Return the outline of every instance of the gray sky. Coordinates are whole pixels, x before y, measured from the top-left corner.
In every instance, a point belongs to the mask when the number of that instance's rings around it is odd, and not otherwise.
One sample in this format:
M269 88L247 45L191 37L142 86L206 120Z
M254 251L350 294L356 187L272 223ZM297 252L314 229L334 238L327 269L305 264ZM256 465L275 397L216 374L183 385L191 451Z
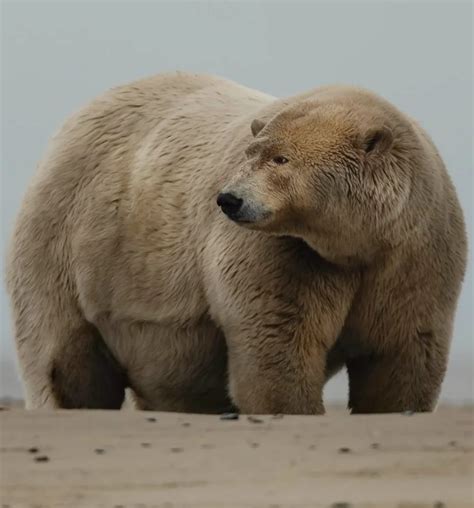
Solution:
M277 96L287 96L322 84L343 83L362 85L379 93L422 123L437 144L456 185L464 209L470 237L473 233L472 210L472 6L470 2L303 2L294 1L188 2L96 1L28 2L19 0L2 2L2 148L1 239L2 265L6 245L22 195L48 140L69 114L107 88L148 75L176 69L217 74ZM458 310L450 366L442 394L443 400L473 400L472 272L469 268ZM16 375L13 342L4 286L1 290L1 334L0 347L1 375L0 395L20 395L21 389ZM327 392L331 399L345 399L347 390L345 379L341 376L329 385Z

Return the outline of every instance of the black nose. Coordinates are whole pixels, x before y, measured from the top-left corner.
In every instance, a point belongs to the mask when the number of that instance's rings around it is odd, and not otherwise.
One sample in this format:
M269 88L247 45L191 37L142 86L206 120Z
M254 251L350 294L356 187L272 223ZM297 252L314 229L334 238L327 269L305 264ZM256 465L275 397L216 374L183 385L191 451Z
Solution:
M240 209L242 205L243 200L237 197L230 193L220 193L217 198L217 204L227 216L234 216Z

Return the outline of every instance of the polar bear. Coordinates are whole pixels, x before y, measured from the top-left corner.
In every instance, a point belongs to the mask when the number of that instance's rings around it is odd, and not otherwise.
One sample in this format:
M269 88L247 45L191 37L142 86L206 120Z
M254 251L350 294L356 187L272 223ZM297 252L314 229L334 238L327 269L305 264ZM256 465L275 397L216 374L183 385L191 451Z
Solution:
M7 281L11 297L19 359L29 408L121 408L125 388L130 386L141 409L217 413L233 408L246 413L324 413L323 387L330 376L345 366L349 376L349 405L353 413L433 410L445 373L456 306L466 265L466 237L462 213L454 188L436 148L419 125L382 98L366 90L343 86L327 86L282 100L217 77L176 73L149 78L108 91L69 119L53 139L25 197L15 228L9 259Z

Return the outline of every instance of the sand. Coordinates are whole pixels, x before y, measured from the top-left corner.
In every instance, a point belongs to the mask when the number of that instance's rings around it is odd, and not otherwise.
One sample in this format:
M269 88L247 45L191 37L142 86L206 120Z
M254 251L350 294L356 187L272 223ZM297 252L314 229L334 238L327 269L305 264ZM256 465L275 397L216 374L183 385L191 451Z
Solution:
M1 438L1 506L49 507L60 506L87 507L237 508L330 507L336 508L375 507L419 508L424 507L474 507L473 486L473 433L474 413L472 409L443 407L434 414L350 416L339 410L323 417L307 416L259 417L255 420L240 415L239 420L223 421L217 416L209 416L129 411L114 412L90 411L29 412L13 409L0 412Z

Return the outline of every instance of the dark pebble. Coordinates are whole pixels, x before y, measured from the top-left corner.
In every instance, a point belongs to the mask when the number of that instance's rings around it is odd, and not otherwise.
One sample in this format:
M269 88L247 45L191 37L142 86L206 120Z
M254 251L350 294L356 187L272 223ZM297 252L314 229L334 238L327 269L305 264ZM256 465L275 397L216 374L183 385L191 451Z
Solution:
M352 506L351 503L345 502L336 502L331 505L331 508L349 508Z
M263 420L257 417L251 415L247 417L247 418L249 422L258 424L259 423L263 423Z
M379 449L380 446L379 443L373 443L369 446L373 449Z
M149 422L155 422L158 420L154 417L148 417L147 420Z
M172 449L171 447L171 452L175 453L179 453L184 451L183 448L179 447L173 447Z
M406 410L401 413L404 416L411 416L415 414L416 413L412 410Z
M146 448L152 447L151 446L151 444L149 443L143 442L145 443L141 443L141 447Z
M438 501L433 504L433 508L446 508L446 504L444 502Z
M254 443L256 442L252 443L251 442L251 447L253 448L257 448L259 447L259 443Z
M350 448L346 447L343 447L339 448L338 452L344 454L351 453L352 450Z
M94 450L95 453L100 455L105 453L105 450L100 448L98 448Z
M28 453L35 454L39 452L39 449L36 447L32 447L28 449Z
M220 419L223 420L238 420L239 418L239 414L237 413L224 413L220 415Z
M183 425L181 426L186 427L190 427L191 424L189 422L185 422L181 424Z
M453 440L449 442L449 444L448 442L449 446L453 446L453 447L457 446L458 442L457 444L457 441Z
M49 462L49 460L50 460L48 456L37 456L34 458L35 462Z

